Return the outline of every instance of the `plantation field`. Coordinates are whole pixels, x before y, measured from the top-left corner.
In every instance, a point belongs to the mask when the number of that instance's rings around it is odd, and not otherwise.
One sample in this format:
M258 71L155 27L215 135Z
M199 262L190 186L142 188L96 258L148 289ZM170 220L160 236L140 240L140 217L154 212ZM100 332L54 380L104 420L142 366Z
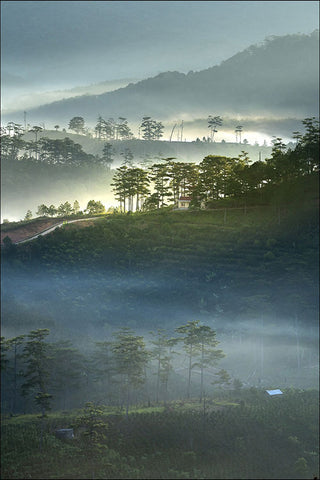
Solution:
M221 393L214 398L208 396L202 404L196 400L168 402L167 406L136 407L131 410L128 417L110 407L91 405L91 409L52 413L45 419L44 435L41 451L39 445L41 420L34 415L22 415L2 420L2 478L10 479L27 478L81 478L85 479L124 478L189 478L228 479L235 478L258 479L311 479L318 474L318 392L287 389L282 397L269 398L263 390L249 389L236 392ZM53 432L58 428L74 428L75 438L69 441L63 441L56 438Z

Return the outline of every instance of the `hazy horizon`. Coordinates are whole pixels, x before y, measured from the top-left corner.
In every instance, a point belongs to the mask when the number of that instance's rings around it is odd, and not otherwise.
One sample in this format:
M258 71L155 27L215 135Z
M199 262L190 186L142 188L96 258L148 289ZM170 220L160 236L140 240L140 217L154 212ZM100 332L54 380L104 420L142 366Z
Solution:
M298 33L309 34L318 28L319 3L314 1L292 2L289 10L287 1L271 2L248 1L244 2L194 2L165 1L159 2L131 2L115 1L109 2L35 1L2 1L1 6L1 79L2 113L8 113L72 96L72 89L86 92L92 86L105 82L110 84L105 91L123 86L135 80L149 78L166 71L178 71L186 74L189 70L198 71L217 65L250 46L264 41L266 37Z

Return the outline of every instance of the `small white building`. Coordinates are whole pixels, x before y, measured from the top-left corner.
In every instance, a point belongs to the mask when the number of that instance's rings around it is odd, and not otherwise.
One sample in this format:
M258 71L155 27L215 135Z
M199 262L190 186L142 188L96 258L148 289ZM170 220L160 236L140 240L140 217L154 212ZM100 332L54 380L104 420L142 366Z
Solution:
M275 389L273 390L266 390L266 391L269 396L281 395L284 393L279 389Z
M180 209L188 209L191 201L191 197L187 196L182 196L178 199L178 203L177 208Z

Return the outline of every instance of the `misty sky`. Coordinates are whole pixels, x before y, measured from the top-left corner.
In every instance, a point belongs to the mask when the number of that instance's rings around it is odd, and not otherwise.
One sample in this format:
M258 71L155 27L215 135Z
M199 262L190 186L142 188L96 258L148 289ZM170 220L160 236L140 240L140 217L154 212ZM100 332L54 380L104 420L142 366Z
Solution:
M261 42L269 35L283 35L293 33L310 33L319 27L319 3L315 1L110 1L5 1L1 1L1 67L3 107L9 107L20 96L25 93L68 89L77 86L121 79L143 79L168 70L175 70L186 73L190 70L201 70L217 64L251 45Z

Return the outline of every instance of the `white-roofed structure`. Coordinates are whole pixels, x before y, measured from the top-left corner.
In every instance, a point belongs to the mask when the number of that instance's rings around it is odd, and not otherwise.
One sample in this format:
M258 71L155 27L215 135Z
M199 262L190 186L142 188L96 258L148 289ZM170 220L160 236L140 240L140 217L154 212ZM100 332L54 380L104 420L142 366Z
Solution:
M270 396L279 395L283 394L283 392L279 389L276 389L272 390L266 390L266 391Z

